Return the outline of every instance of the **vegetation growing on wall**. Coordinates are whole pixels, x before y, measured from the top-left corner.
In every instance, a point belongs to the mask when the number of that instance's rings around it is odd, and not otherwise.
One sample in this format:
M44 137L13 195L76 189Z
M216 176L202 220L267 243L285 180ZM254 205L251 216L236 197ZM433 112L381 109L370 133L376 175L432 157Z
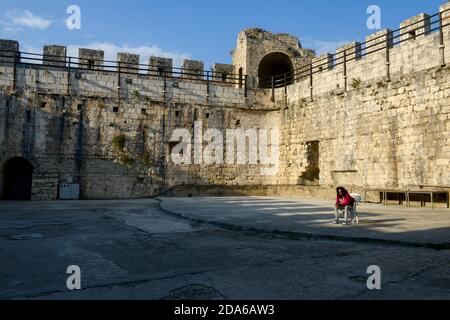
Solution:
M121 153L118 159L119 164L129 167L133 165L135 162L135 161L132 156L126 153Z
M100 101L98 104L98 108L102 110L106 108L106 107L104 102Z
M351 87L355 90L356 90L360 89L362 84L362 80L360 78L354 79L356 78L352 79Z
M112 145L114 150L118 152L123 152L125 148L125 144L127 139L125 135L121 134L116 136L112 139Z
M132 93L132 98L136 100L139 100L140 98L140 94L138 90L134 90Z

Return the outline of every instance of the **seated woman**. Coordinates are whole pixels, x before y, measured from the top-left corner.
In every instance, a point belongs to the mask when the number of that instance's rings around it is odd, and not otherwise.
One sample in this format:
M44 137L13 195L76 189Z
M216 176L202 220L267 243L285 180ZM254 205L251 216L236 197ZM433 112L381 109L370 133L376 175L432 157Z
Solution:
M345 221L344 221L343 225L347 225L348 223L349 214L353 211L353 206L355 202L355 199L351 197L347 190L343 187L339 187L335 190L337 191L337 195L335 209L335 219L332 224L339 224L339 219L340 211L344 211L344 217Z

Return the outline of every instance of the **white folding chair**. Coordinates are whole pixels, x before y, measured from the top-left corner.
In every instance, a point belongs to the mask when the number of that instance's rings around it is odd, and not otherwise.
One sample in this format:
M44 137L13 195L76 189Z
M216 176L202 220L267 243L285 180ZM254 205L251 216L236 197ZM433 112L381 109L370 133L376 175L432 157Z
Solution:
M355 221L356 219L356 223L359 224L359 218L357 209L358 203L360 203L362 202L362 198L361 195L355 193L351 193L350 196L355 199L355 201L353 205L352 214L352 224L354 219Z

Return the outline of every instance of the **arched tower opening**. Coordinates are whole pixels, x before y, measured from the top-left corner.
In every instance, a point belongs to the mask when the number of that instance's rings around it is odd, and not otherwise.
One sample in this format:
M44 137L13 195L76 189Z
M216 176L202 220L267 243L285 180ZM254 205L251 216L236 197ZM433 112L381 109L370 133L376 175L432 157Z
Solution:
M32 196L32 183L33 167L30 162L23 158L16 157L10 159L5 162L2 168L2 178L3 176L2 187L3 190L2 195L2 199L7 200L27 201L31 200Z
M272 88L272 77L276 77L278 80L282 80L284 85L283 75L288 74L286 81L288 85L292 84L292 75L294 71L293 65L290 59L286 54L279 52L274 52L276 53L271 53L265 56L261 61L258 68L259 88Z

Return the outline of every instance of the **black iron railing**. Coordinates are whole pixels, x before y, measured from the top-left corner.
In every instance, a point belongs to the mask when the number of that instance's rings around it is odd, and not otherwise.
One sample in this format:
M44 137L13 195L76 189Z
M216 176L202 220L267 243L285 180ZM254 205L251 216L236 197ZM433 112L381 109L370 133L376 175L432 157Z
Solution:
M236 85L237 87L247 89L247 75L217 72L206 70L189 69L174 67L169 67L162 65L152 66L141 64L136 64L129 62L125 62L91 59L75 57L63 57L56 55L47 55L18 51L4 50L0 50L0 62L14 64L15 66L19 65L28 65L53 68L59 68L73 72L85 70L93 70L105 72L112 72L121 74L140 75L152 77L158 77L166 79L170 79L174 78L186 80L196 80L211 83L216 83Z
M296 82L310 78L312 87L312 77L316 74L342 66L345 74L348 62L355 61L367 56L385 50L387 62L389 63L389 51L394 47L408 41L413 41L417 36L431 34L438 31L440 35L441 65L445 64L443 48L444 48L444 39L443 28L450 26L450 17L443 18L444 13L450 12L450 9L448 9L411 24L389 32L388 34L383 34L360 44L345 49L329 57L324 58L305 65L289 73L273 76L258 78L260 88L272 88L272 90L284 87ZM385 41L380 42L381 38Z
M404 42L413 40L422 33L429 34L440 31L441 64L445 65L444 52L444 38L443 29L450 25L450 17L443 18L444 13L449 13L450 9L438 13L416 22L373 38L356 46L347 48L333 55L331 59L327 57L303 66L291 72L279 75L267 77L258 77L259 87L272 89L273 100L275 89L285 87L296 82L309 78L311 88L313 84L313 76L324 71L343 66L344 77L346 76L348 63L381 51L386 51L386 63L389 64L390 58L389 53L392 48ZM63 57L55 55L45 55L18 51L0 50L0 62L27 65L38 65L45 67L64 68L70 71L83 70L97 70L105 72L115 72L121 74L137 74L168 79L172 78L203 81L207 83L228 83L245 89L245 95L247 95L247 75L235 74L228 74L205 70L185 69L173 67L169 68L163 65L157 66L105 60L100 60L72 57ZM385 41L380 42L381 38Z

